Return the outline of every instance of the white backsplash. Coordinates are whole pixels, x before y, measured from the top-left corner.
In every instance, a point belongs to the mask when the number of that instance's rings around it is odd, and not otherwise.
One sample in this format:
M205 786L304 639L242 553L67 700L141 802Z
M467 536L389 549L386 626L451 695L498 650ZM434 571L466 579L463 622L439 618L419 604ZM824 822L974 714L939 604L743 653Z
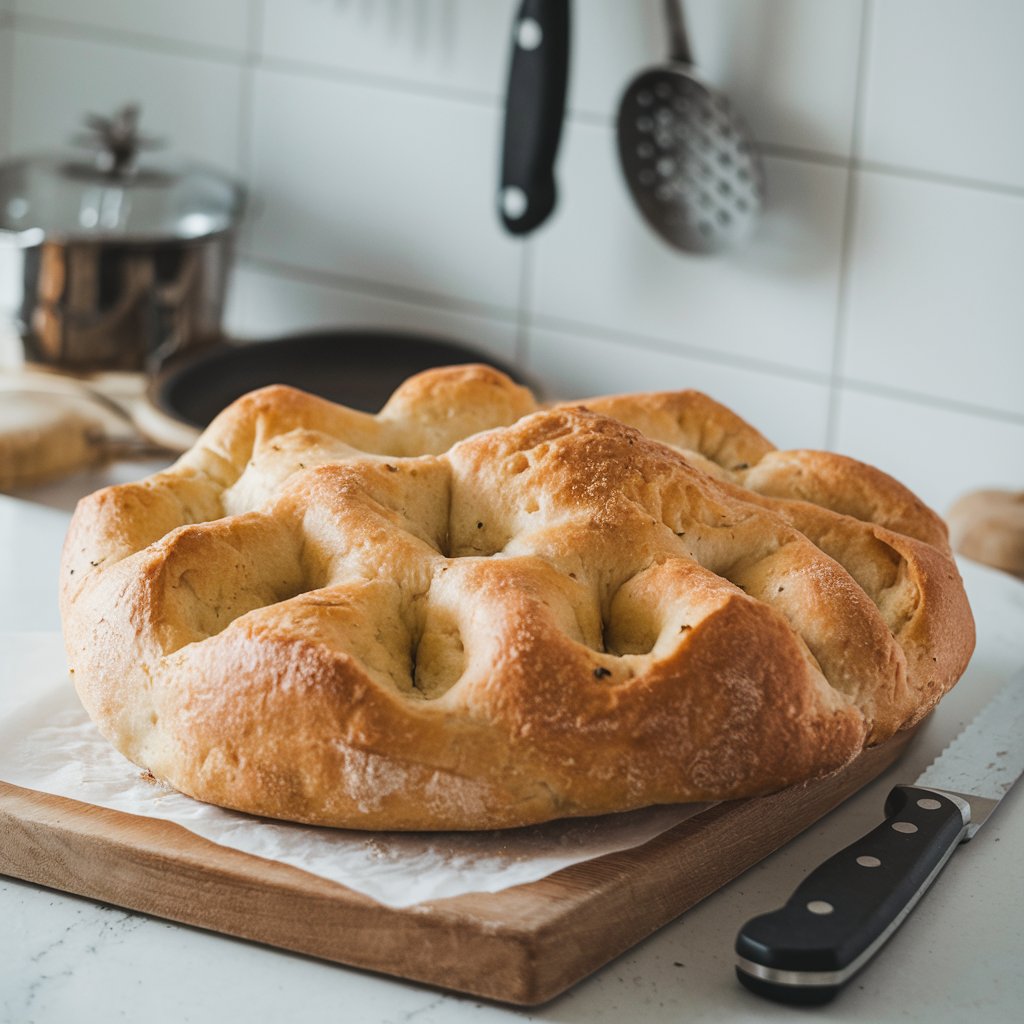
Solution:
M650 234L631 205L617 166L613 121L618 95L635 72L665 56L660 0L575 0L569 111L558 168L562 199L552 219L525 242L503 234L494 207L511 0L0 0L0 154L54 147L67 141L83 112L139 101L148 131L172 139L174 148L243 177L253 197L229 300L228 327L240 336L261 337L331 325L389 326L460 338L567 397L629 389L698 387L729 403L783 447L833 447L892 471L942 511L963 491L985 486L1024 488L1024 66L1024 4L1013 0L687 0L692 42L705 75L730 95L763 145L769 188L767 213L749 249L728 258L694 258L673 252Z
M9 132L9 123L12 103L13 65L13 32L12 17L10 11L13 0L0 0L0 155L8 152Z

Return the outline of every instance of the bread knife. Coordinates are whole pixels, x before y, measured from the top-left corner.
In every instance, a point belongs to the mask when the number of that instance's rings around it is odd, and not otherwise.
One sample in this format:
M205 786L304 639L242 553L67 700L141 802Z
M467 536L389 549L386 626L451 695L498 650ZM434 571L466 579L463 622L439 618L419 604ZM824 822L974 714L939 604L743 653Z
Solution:
M957 846L973 837L1024 770L1024 671L1015 675L911 786L899 785L890 792L885 805L886 821L822 864L803 881L783 908L751 919L741 928L736 941L736 972L741 983L755 993L777 1001L796 1004L820 1004L830 1001L888 940L936 878Z

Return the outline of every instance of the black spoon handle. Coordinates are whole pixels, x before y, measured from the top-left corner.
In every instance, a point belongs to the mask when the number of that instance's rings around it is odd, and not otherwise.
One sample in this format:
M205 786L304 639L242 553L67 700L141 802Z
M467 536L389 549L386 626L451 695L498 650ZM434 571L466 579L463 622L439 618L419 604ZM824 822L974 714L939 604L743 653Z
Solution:
M967 831L969 808L965 802L928 789L897 786L886 801L887 821L818 867L803 881L783 908L752 919L741 928L736 943L738 979L748 988L771 999L791 1003L821 1003L829 1001L887 940L931 884Z
M523 0L511 30L513 45L506 102L502 165L499 195L499 212L506 229L513 234L526 234L543 222L554 208L556 197L554 167L564 116L569 50L569 0Z

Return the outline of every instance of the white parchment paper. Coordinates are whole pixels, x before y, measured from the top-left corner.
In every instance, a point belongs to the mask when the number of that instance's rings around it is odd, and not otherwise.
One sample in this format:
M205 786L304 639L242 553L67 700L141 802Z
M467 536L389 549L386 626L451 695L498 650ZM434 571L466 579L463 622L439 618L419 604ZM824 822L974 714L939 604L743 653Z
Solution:
M706 808L703 804L675 805L595 818L568 820L526 828L479 833L372 833L311 827L271 821L201 803L154 782L106 742L81 708L65 670L60 634L5 634L0 637L0 690L38 694L0 718L0 781L129 813L171 821L212 842L264 858L283 862L344 885L389 906L398 907L473 892L494 892L544 877L570 865L640 845Z

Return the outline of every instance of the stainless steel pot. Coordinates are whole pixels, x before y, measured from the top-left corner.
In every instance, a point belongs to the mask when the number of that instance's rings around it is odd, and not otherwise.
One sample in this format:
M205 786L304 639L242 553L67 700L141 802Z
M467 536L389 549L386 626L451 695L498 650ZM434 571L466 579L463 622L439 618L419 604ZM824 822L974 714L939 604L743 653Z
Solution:
M218 339L234 236L243 205L242 188L218 172L195 164L141 164L138 152L150 142L137 133L138 111L127 107L112 118L91 118L93 157L52 154L14 160L0 166L0 244L11 250L5 263L14 279L0 285L0 291L16 296L13 313L28 362L79 372L106 370L155 370L169 356Z

